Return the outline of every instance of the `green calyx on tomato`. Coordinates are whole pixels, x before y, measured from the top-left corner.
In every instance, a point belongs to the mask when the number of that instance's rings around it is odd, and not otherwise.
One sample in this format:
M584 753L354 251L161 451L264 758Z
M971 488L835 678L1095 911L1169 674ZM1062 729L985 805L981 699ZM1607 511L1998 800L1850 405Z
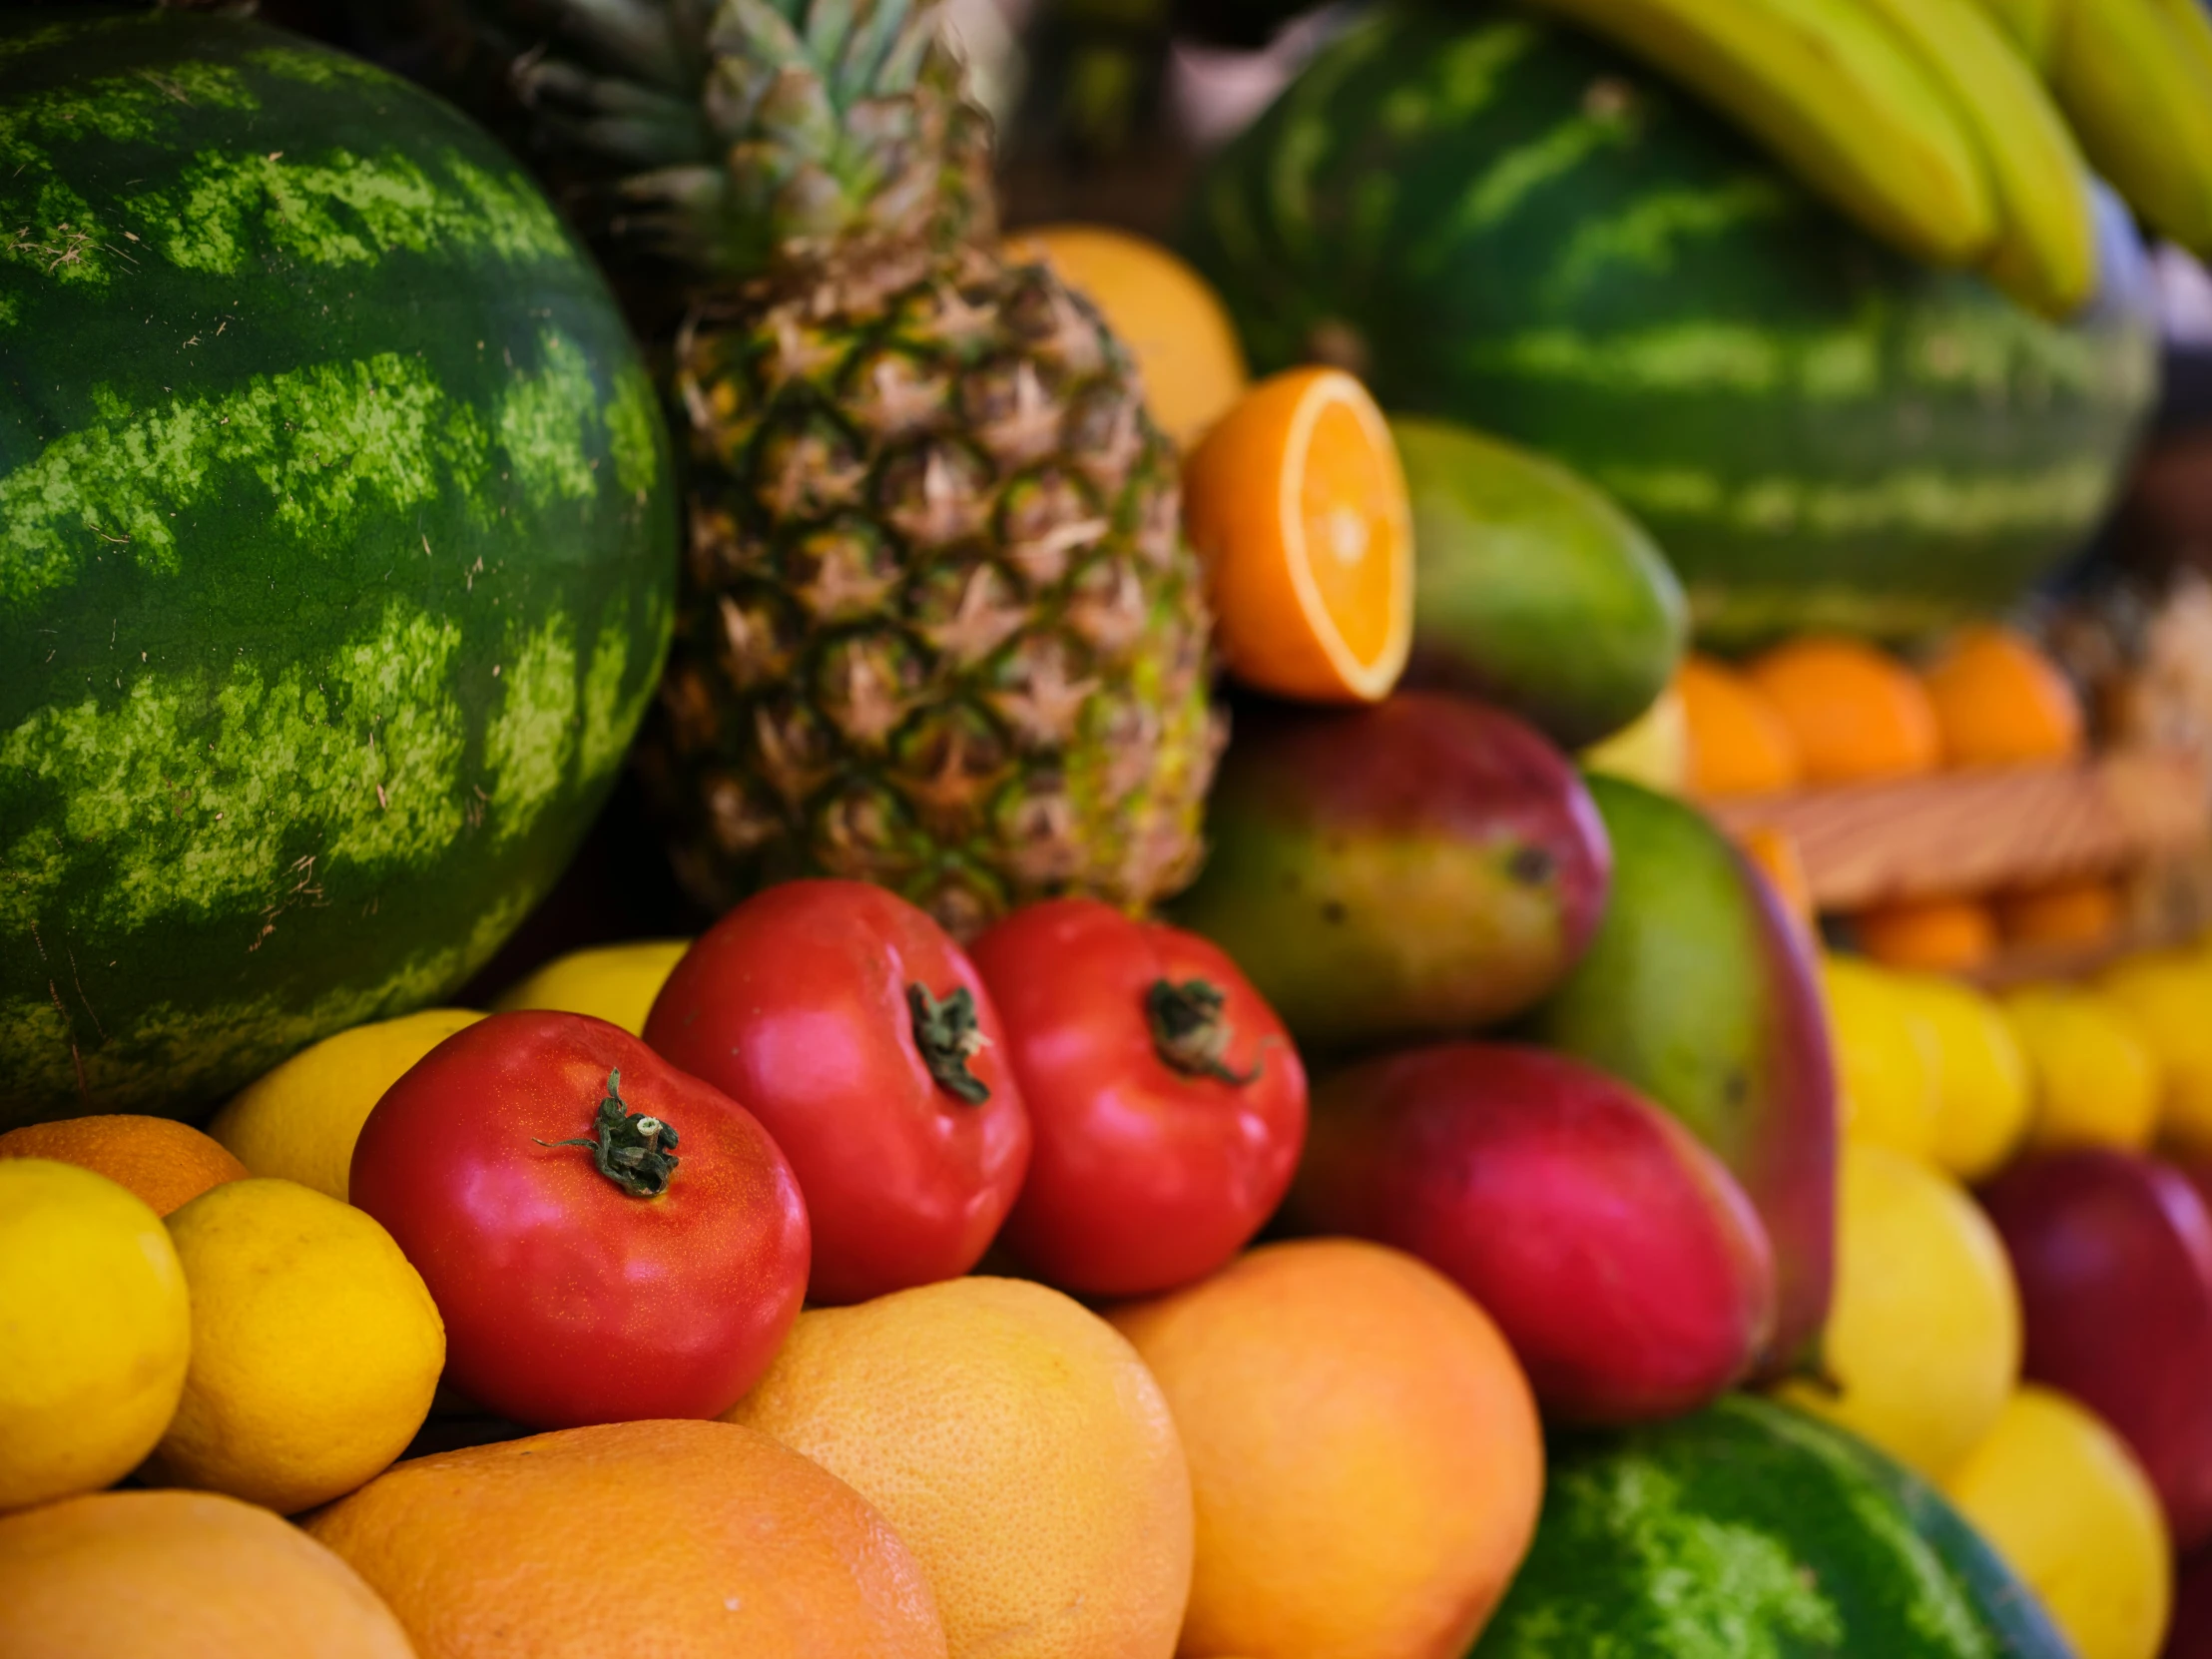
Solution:
M1244 1087L1259 1079L1263 1065L1257 1056L1250 1072L1239 1073L1228 1065L1225 1057L1233 1039L1232 1025L1223 1017L1226 998L1223 990L1205 979L1193 978L1178 983L1163 977L1153 981L1146 994L1146 1011L1156 1049L1167 1064L1181 1072Z
M969 1105L982 1105L990 1099L989 1087L968 1069L968 1062L985 1044L973 996L967 987L959 986L939 1001L918 981L907 986L907 1001L912 1017L914 1042L934 1083Z
M611 1069L608 1076L605 1097L598 1102L595 1124L597 1135L550 1142L539 1139L538 1145L552 1147L581 1147L591 1149L598 1172L636 1198L652 1200L666 1191L681 1160L673 1152L679 1138L675 1128L655 1115L631 1113L619 1095L620 1069Z

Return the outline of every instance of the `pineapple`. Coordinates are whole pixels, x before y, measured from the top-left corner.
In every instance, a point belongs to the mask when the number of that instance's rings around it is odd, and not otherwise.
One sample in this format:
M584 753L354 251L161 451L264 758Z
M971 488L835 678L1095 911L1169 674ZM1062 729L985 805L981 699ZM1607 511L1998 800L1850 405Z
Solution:
M682 316L665 341L671 407L690 448L684 598L659 705L638 760L687 886L719 909L769 881L810 873L865 878L904 892L962 936L1029 897L1076 890L1134 907L1175 890L1195 871L1201 810L1224 734L1209 701L1208 618L1199 567L1180 536L1176 454L1146 414L1131 358L1090 306L1041 266L1012 264L998 252L988 183L988 123L964 100L960 67L940 41L930 0L469 0L480 22L503 32L531 148L623 281L634 312Z

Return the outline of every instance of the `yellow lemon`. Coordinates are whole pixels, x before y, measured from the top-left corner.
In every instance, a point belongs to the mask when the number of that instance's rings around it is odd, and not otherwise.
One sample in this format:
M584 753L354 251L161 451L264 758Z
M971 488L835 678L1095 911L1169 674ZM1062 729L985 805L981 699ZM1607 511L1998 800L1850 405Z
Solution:
M635 1035L642 1035L646 1018L659 992L678 961L690 947L689 939L636 941L575 951L544 965L501 994L494 1003L496 1010L549 1009L593 1015L618 1025Z
M443 1324L423 1282L386 1231L366 1214L293 1182L257 1178L219 1186L173 1213L168 1224L191 1296L192 1354L184 1394L153 1461L166 1483L217 1490L288 1514L349 1492L382 1470L408 1445L427 1413L444 1360Z
M1581 752L1578 760L1585 770L1623 779L1659 793L1680 795L1686 792L1689 770L1689 729L1681 692L1671 683L1641 716L1623 728Z
M1822 973L1838 1069L1839 1101L1846 1135L1925 1160L1935 1156L1939 1110L1937 1060L1935 1032L1885 971L1857 958L1828 956L1823 962Z
M208 1131L255 1175L293 1181L343 1202L348 1196L348 1165L362 1124L384 1091L442 1040L484 1017L473 1010L438 1008L347 1029L295 1054L244 1089L216 1115Z
M1823 1343L1823 1360L1833 1387L1797 1381L1782 1389L1792 1402L1841 1423L1932 1478L1941 1478L1993 1425L2017 1380L2022 1346L2018 1294L1998 1234L1972 1200L1945 1175L1884 1147L1848 1142L1843 1151L1834 1301Z
M2028 1063L2033 1083L2033 1105L2026 1143L2039 1151L2099 1145L2139 1151L2155 1133L2162 1081L2154 1054L2126 1018L2098 995L2050 985L2017 989L2003 999L2003 1010Z
M1180 446L1189 448L1239 399L1250 378L1238 335L1219 296L1196 271L1166 248L1118 230L1073 224L1027 229L1006 241L1009 258L1046 261L1062 279L1092 301L1135 358L1143 382L1146 403L1156 422Z
M161 1220L147 1204L117 1183L75 1165L28 1157L0 1161L0 1512L106 1486L135 1468L160 1438L175 1409L186 1379L191 1329L185 1276Z
M2154 1487L2122 1440L2093 1413L2055 1390L2027 1383L2008 1402L1991 1431L1942 1483L1949 1497L2039 1598L2079 1659L2152 1659L2159 1652L2173 1601L2171 1543Z
M1994 1000L1971 986L1938 976L1914 973L1893 976L1914 1015L1925 1021L1935 1040L1938 1109L1933 1156L1935 1163L1965 1181L1975 1181L1997 1169L2018 1145L2030 1121L2031 1097L2028 1067L2012 1031Z
M2198 1155L2212 1153L2212 962L2180 953L2154 953L2124 961L2102 975L2099 988L2134 1027L2155 1056L2164 1077L2159 1134L2183 1150Z

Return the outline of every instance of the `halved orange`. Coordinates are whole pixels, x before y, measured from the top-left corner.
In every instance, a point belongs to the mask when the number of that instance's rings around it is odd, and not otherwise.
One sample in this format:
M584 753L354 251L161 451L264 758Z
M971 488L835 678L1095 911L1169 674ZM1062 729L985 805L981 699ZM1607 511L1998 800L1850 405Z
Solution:
M1412 629L1413 553L1409 499L1395 446L1381 410L1357 379L1337 368L1290 370L1258 383L1217 423L1185 463L1185 528L1207 567L1224 660L1232 674L1257 689L1300 700L1331 703L1375 703L1387 695L1404 669Z

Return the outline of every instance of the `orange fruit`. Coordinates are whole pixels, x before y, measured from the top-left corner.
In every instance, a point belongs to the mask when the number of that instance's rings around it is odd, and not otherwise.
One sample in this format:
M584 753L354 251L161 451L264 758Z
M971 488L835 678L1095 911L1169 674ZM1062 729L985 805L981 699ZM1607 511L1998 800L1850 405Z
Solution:
M1756 826L1742 830L1738 841L1748 858L1768 881L1785 911L1811 936L1818 933L1818 918L1812 887L1796 838L1785 830L1771 826Z
M2083 712L2074 687L2052 662L2016 632L1992 625L1977 625L1954 633L1922 679L1939 726L1945 763L1950 766L2013 765L2071 759L2083 746Z
M1364 1659L1457 1659L1486 1622L1528 1547L1541 1499L1543 1454L1536 1409L1525 1377L1490 1319L1447 1280L1407 1255L1360 1241L1312 1240L1261 1247L1197 1286L1112 1313L1167 1394L1190 1459L1198 1516L1197 1562L1180 1654L1278 1659L1357 1654Z
M35 1157L73 1164L105 1176L133 1193L163 1217L214 1187L249 1175L246 1166L221 1144L195 1128L167 1118L113 1113L25 1126L0 1134L0 1157Z
M1996 955L1997 928L1989 906L1964 897L1898 902L1862 911L1852 917L1852 933L1864 955L1888 967L1935 972L1967 972L1985 965Z
M935 1592L952 1659L1164 1659L1174 1651L1192 1574L1191 1477L1162 1393L1127 1342L1103 1321L1060 1293L1026 1281L972 1277L899 1292L857 1306L804 1312L766 1378L726 1417L758 1428L825 1465L867 1498L914 1551Z
M0 1652L15 1659L416 1659L399 1622L352 1569L322 1546L267 1510L217 1494L159 1490L94 1493L0 1517Z
M654 1419L565 1430L407 1460L306 1520L307 1529L382 1593L424 1659L603 1659L622 1654L757 1656L761 1659L942 1659L946 1647L929 1586L914 1558L877 1512L841 1480L763 1435L726 1423Z
M1191 447L1236 401L1249 383L1249 372L1237 332L1219 295L1191 266L1162 246L1117 230L1076 223L1030 228L1006 239L1003 250L1011 261L1044 260L1063 280L1089 298L1135 358L1143 384L1146 404L1158 425L1180 446Z
M1404 668L1411 637L1413 578L1410 503L1395 445L1380 409L1359 381L1337 368L1303 368L1272 376L1246 393L1191 454L1184 468L1185 528L1207 566L1223 658L1230 671L1255 688L1292 698L1329 703L1375 702L1388 694Z
M2090 878L1999 895L1993 904L1998 929L2009 944L2039 947L2095 947L2115 937L2122 920L2122 897L2116 884L2105 879Z
M1745 674L1793 734L1809 784L1838 784L1917 776L1936 770L1941 758L1941 734L1928 694L1916 677L1898 661L1874 647L1839 637L1809 636L1781 645L1751 662Z
M1798 786L1804 770L1791 729L1753 686L1733 669L1713 659L1694 654L1684 660L1675 679L1688 731L1689 785L1692 794L1713 798L1779 793Z

